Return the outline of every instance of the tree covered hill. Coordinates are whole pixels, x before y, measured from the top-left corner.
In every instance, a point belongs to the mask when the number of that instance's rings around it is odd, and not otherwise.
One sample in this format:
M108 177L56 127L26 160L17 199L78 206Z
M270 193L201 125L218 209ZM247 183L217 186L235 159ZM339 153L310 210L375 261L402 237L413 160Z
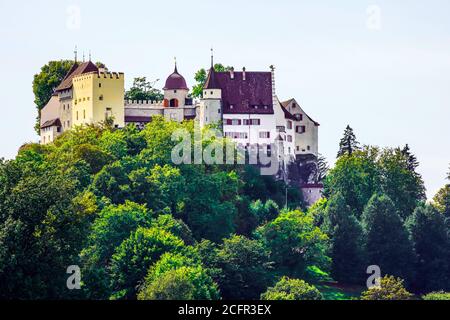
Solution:
M364 298L410 297L401 286L418 294L450 289L450 234L448 185L444 188L433 206L424 203L422 178L416 172L416 160L408 148L384 149L365 147L342 152L334 168L329 171L324 181L326 197L309 209L304 208L298 190L288 187L288 207L285 208L285 185L269 176L261 176L256 167L242 165L172 164L171 153L177 141L171 141L172 133L181 128L193 133L194 122L175 123L157 117L140 132L134 125L118 130L103 124L79 127L65 133L49 145L28 144L23 146L14 160L0 161L0 299L306 299L317 300L344 294L329 293L331 283L339 282L335 287L360 287L365 286L367 265L378 265L394 293L388 290L364 293ZM74 265L81 268L81 290L67 289L67 267ZM211 138L203 142L205 146L219 140Z

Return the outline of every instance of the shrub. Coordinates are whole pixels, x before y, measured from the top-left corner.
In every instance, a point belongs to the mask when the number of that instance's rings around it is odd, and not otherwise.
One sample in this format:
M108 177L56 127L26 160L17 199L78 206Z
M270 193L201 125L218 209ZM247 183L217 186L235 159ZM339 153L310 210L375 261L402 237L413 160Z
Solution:
M322 300L323 296L315 286L311 285L304 281L299 279L291 279L284 277L273 287L269 288L266 292L261 295L261 300Z
M362 293L361 298L363 300L412 300L413 295L405 289L403 284L403 280L399 278L395 278L394 276L386 276L381 279L380 287L373 287Z

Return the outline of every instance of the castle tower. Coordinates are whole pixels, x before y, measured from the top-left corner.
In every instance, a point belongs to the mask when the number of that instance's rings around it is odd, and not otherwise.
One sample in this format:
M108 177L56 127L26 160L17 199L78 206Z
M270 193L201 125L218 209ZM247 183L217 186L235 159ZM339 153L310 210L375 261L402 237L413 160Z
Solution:
M203 97L200 103L200 109L199 116L200 126L202 127L209 124L215 123L222 122L223 118L222 101L222 91L219 85L213 63L213 57L211 54L211 65L203 90Z
M164 93L164 106L172 108L181 107L185 105L186 99L188 95L189 90L186 83L185 79L182 75L178 73L176 61L174 71L166 80L164 88L163 87Z

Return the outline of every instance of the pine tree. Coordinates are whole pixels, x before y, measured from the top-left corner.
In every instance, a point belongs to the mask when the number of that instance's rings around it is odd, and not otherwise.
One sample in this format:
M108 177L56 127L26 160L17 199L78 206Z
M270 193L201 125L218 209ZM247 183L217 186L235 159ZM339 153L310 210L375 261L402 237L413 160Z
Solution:
M363 231L359 222L353 214L349 206L345 204L345 200L339 192L337 195L330 199L326 210L324 227L331 239L330 256L332 260L331 271L334 280L344 283L359 283L363 279L365 274L363 252L362 245Z
M414 284L419 291L423 292L427 292L443 290L450 290L450 265L449 261L450 241L444 216L431 206L420 206L415 211L408 221L407 226L410 231L416 253L418 258L416 267L417 273Z
M419 163L415 155L411 153L410 147L407 143L404 148L401 151L401 152L404 156L407 162L407 167L409 171L415 172L419 165Z
M316 166L314 172L314 181L317 183L319 183L324 180L329 170L329 167L326 159L323 155L319 154L317 160Z
M339 146L339 150L337 156L338 158L346 154L351 155L354 151L359 150L359 143L357 140L352 128L348 125L345 130L343 138L340 141Z
M407 230L399 214L396 212L395 207L391 199L385 195L374 195L367 204L362 216L362 221L365 237L365 248L367 256L367 263L370 265L379 265L383 274L388 274L400 277L410 282L413 277L415 257L412 244Z

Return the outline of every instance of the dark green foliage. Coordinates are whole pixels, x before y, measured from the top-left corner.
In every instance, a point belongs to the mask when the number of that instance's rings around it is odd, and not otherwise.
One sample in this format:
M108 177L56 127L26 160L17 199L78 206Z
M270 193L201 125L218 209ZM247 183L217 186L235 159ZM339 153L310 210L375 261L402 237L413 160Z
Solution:
M280 214L276 219L260 227L256 230L255 235L266 247L269 251L271 260L275 262L275 269L278 274L294 277L305 277L309 266L318 266L316 267L327 269L330 261L326 254L328 247L328 237L319 228L315 226L313 217L299 211L292 211Z
M365 248L367 256L367 265L378 265L381 269L382 273L400 277L409 283L413 280L415 259L412 242L410 241L408 233L401 218L396 211L395 207L391 199L384 195L374 195L365 208L362 218L362 222L365 234Z
M121 245L117 247L111 261L111 277L112 299L135 299L137 293L136 289L140 282L145 276L146 272L150 266L158 260L163 253L168 252L180 252L184 245L183 241L169 232L162 229L154 228L145 228L139 227L136 231L131 234L129 238L123 241Z
M343 138L340 141L339 146L339 150L337 155L337 159L338 158L344 155L351 155L357 150L359 150L359 143L357 140L352 128L348 125L345 130Z
M315 286L309 284L302 280L296 279L291 279L284 277L273 287L269 288L266 292L261 295L261 300L322 300L323 296Z
M272 268L267 250L257 241L248 239L242 236L234 236L224 240L223 244L216 248L212 247L206 243L202 244L203 249L210 248L207 250L200 249L200 254L206 266L213 270L214 278L219 285L221 294L223 299L257 299L260 295L272 282Z
M423 181L420 175L413 170L409 159L399 148L395 149L385 149L381 151L377 148L371 147L366 147L362 150L353 152L351 156L347 155L341 156L336 163L336 165L329 173L324 182L324 195L329 198L336 193L341 193L347 203L358 219L369 199L376 193L383 193L390 197L394 203L396 209L404 220L411 215L417 205L421 202L425 200L425 189Z
M421 292L426 292L444 290L450 290L450 240L444 216L432 207L427 205L418 207L407 223L417 256L416 276L413 287Z
M386 149L379 155L378 165L380 169L381 177L381 182L383 193L390 197L402 218L405 219L412 214L418 203L426 200L424 183L420 175L415 170L418 165L414 157L409 151L409 149Z
M374 193L380 190L381 186L380 183L381 179L377 163L378 149L372 148L355 152L352 156L346 155L341 156L337 161L335 166L328 174L324 182L324 195L328 198L332 197L334 194L339 193L343 196L348 206L353 210L355 215L359 218L365 206Z
M151 267L139 292L138 299L143 300L214 300L219 298L219 293L218 288L199 261L195 255L189 254L190 249L186 249L189 256L182 254L165 253L160 260Z
M148 81L147 81L146 77L138 77L134 78L133 85L129 90L125 92L125 100L143 100L158 101L162 101L164 97L160 90L153 88L153 83Z
M62 60L58 61L51 61L47 64L42 67L39 73L34 75L33 84L34 102L38 110L38 114L35 128L37 133L39 134L40 122L40 111L47 103L50 99L53 93L55 88L59 85L66 75L72 66L75 61L67 60Z
M203 68L201 68L201 69L197 71L194 77L196 84L192 89L192 96L195 98L201 98L203 95L203 88L207 78L207 71ZM217 64L214 64L214 70L217 72L229 71L232 67L228 66L226 67L219 63L215 63Z
M345 283L362 283L365 276L365 272L363 244L363 231L359 222L353 214L349 206L345 205L345 201L341 195L337 194L333 198L329 200L325 216L324 229L330 237L331 246L330 247L330 257L332 261L331 268L331 274L334 280Z

